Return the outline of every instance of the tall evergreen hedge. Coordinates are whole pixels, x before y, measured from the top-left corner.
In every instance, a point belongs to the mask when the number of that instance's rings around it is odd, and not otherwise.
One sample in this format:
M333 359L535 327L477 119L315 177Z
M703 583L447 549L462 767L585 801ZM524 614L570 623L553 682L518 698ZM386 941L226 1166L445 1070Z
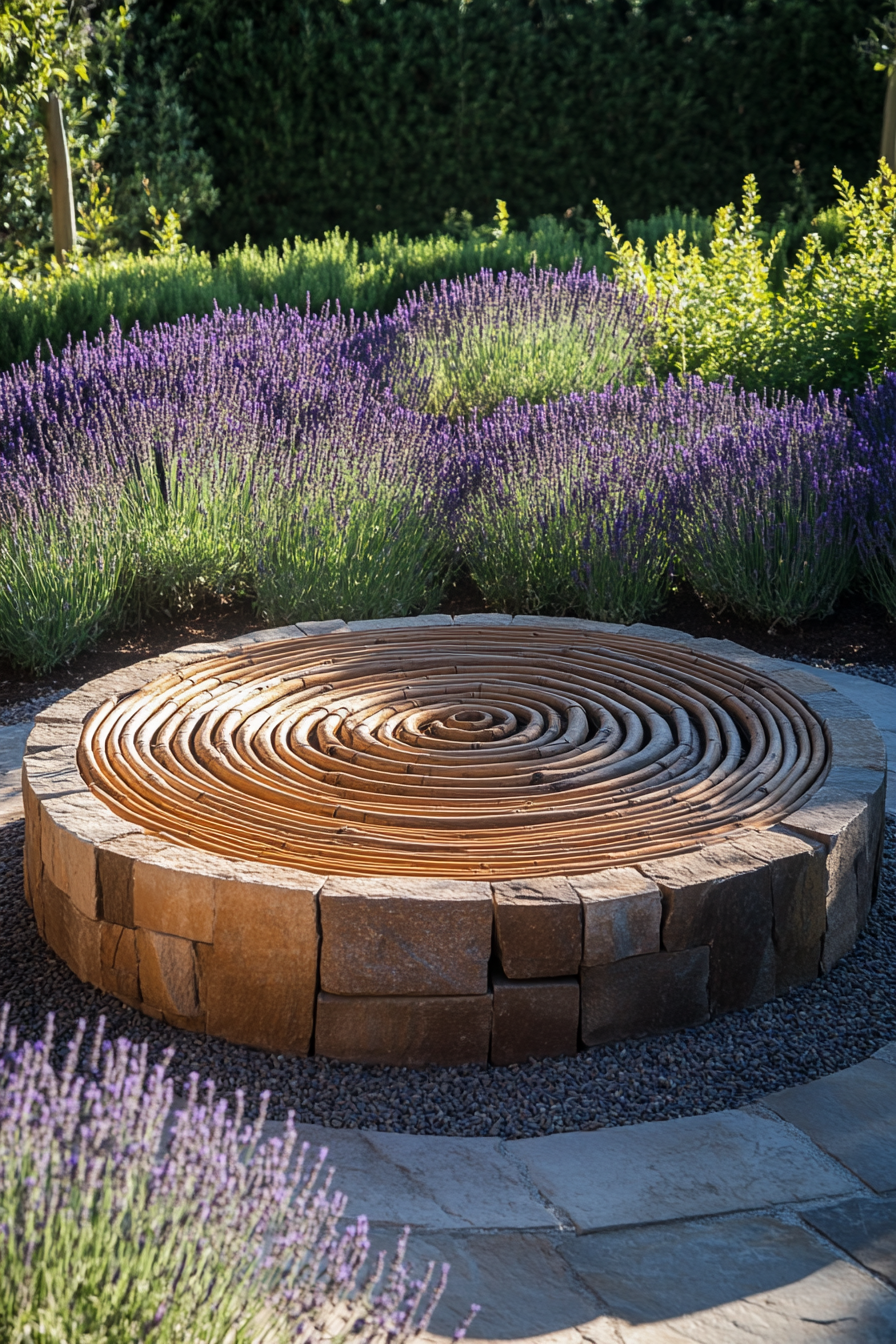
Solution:
M855 182L868 179L876 159L884 83L853 50L853 37L864 34L883 0L529 0L144 0L135 32L144 80L155 78L164 64L172 70L198 119L199 143L211 155L222 204L191 240L217 251L249 233L261 245L340 226L364 238L389 227L411 235L430 232L451 205L486 220L502 196L518 224L545 211L557 214L603 196L617 218L643 217L670 204L707 212L737 195L746 172L757 174L768 215L794 201L794 159L802 163L804 186L820 205L831 197L831 169L836 164Z

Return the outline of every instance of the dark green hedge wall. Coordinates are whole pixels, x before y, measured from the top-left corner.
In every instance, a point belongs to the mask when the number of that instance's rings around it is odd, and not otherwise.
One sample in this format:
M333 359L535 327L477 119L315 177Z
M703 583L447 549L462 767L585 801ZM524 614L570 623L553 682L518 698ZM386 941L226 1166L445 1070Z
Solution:
M818 204L831 200L831 168L837 164L855 181L869 177L876 158L884 85L851 48L883 5L865 0L467 0L148 0L134 37L175 64L198 122L200 142L212 157L222 203L193 240L216 250L247 234L262 244L339 225L363 237L387 227L418 235L439 226L447 206L470 210L478 221L491 217L496 196L505 198L515 221L581 204L590 215L593 195L605 197L618 218L648 215L670 204L707 212L737 196L745 172L757 173L768 217L794 200L793 160L802 161L805 185Z

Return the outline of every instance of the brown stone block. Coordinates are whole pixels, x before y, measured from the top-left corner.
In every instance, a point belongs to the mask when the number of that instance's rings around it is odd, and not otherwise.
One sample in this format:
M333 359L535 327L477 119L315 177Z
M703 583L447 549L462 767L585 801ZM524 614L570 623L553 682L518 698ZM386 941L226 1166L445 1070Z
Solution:
M146 1004L159 1010L167 1022L196 1030L204 1030L205 1016L199 997L198 971L193 944L187 940L138 928L136 932L136 949L140 997Z
M44 870L36 907L39 931L49 945L81 980L98 986L101 981L100 943L102 929L99 921L89 919L81 913L64 892L55 885Z
M870 717L834 718L825 718L825 729L831 741L833 760L838 768L851 768L884 771L887 765L886 748L882 737Z
M35 723L28 737L24 755L29 758L63 748L74 750L77 746L83 730L81 725L70 723L57 724Z
M781 827L754 832L752 838L737 842L742 849L769 866L773 911L773 940L775 952L775 994L781 994L792 988L812 982L819 974L822 940L825 929L825 854L823 846L788 832Z
M831 770L824 785L802 808L786 817L782 825L787 830L821 843L826 851L826 930L823 943L822 968L827 972L852 947L866 920L875 892L883 830L886 775L872 770L836 768Z
M581 973L581 1000L582 1040L587 1047L638 1035L653 1035L704 1022L709 1016L708 982L710 969L710 952L707 946L675 952L662 952L583 969Z
M415 878L330 878L319 892L322 938L320 972L321 988L329 994L425 996L434 995L483 995L487 990L487 974L492 932L492 899L487 883Z
M497 1066L525 1062L529 1057L542 1058L576 1055L578 1041L580 989L575 977L511 981L498 971L492 976L493 994L493 1008L491 1062Z
M202 994L207 1009L207 1031L230 1041L284 1053L304 1055L310 1051L317 985L318 945L317 893L324 879L271 867L265 874L266 881L218 880L215 885L215 922L213 947L198 946Z
M40 801L72 795L90 796L88 787L78 769L75 749L71 747L60 747L25 756L22 763L23 793L26 781L34 797Z
M503 972L511 979L533 979L577 974L582 960L582 909L579 896L565 876L521 879L492 884L497 938Z
M214 922L214 883L219 878L226 878L234 872L234 861L172 844L138 833L102 847L105 852L98 863L106 917L124 925L129 924L193 941L212 942ZM110 906L106 910L107 889Z
M326 1057L364 1064L381 1064L415 1068L434 1063L447 1066L487 1062L492 1015L492 995L417 997L344 997L321 992L318 996L315 1035L315 1053Z
M773 913L770 874L765 863L744 850L736 839L693 853L639 865L642 872L659 886L663 900L662 947L668 952L709 945L711 952L709 988L710 1010L715 1014L766 1001L774 994L775 965L772 938Z
M100 926L101 932L100 951L102 988L132 1005L139 1002L138 965L135 933L132 929L101 921Z
M582 876L571 876L569 881L582 902L584 933L583 966L598 965L659 951L662 908L662 899L657 885L634 868L613 868Z
M98 904L99 891L97 880L97 845L134 832L137 827L114 816L105 805L88 793L45 799L41 801L40 839L42 859L50 880L68 895L80 911L89 918L95 919L102 913Z

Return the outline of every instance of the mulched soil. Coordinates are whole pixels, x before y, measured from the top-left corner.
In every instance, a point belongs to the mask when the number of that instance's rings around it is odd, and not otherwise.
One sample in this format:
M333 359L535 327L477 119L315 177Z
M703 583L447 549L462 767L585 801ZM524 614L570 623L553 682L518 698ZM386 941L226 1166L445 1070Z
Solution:
M726 638L771 656L796 658L806 662L879 665L893 663L896 652L896 626L882 608L856 593L845 594L833 615L823 621L809 621L793 630L772 630L729 613L716 615L707 610L690 588L684 584L675 591L665 609L653 618L654 623L678 628L698 637ZM137 629L105 638L91 651L39 678L26 678L0 658L0 710L45 693L72 688L137 661L156 656L184 644L232 638L263 625L248 602L224 600L183 617L146 623ZM470 576L461 575L448 592L440 609L454 615L487 608Z

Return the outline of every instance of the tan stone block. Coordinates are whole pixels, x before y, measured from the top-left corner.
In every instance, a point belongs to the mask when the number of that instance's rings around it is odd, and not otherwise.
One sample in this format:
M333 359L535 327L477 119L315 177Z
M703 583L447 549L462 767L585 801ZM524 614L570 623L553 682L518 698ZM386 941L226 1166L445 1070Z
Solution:
M820 842L826 849L826 927L822 956L822 969L827 972L852 947L864 924L874 896L882 846L886 775L872 770L833 768L820 790L801 808L787 816L782 824L787 830Z
M885 771L887 767L887 754L883 738L870 717L833 718L828 716L825 720L825 730L831 742L833 766L839 767Z
M45 870L41 881L39 899L36 903L39 931L47 943L81 980L98 986L101 982L100 944L101 926L99 922L84 916L64 892L53 883Z
M89 918L95 919L99 916L96 847L103 842L132 833L138 828L117 817L102 803L91 794L87 793L41 800L40 837L42 860L51 881L68 895L80 911Z
M204 1030L204 1015L199 997L198 969L193 944L187 940L138 928L136 932L136 949L140 997L145 1003L160 1010L166 1020L176 1025L186 1025L188 1029Z
M39 801L69 795L89 796L89 789L78 768L75 747L62 746L25 756L22 765L23 792L26 782L34 797Z
M581 1035L586 1047L642 1035L653 1035L701 1023L710 1016L708 986L710 967L710 948L703 946L676 952L662 952L597 966L583 968L581 974Z
M102 847L107 853L101 861L102 880L109 883L110 905L106 917L116 916L116 921L194 941L212 943L214 923L214 885L216 880L233 874L234 862L211 854L162 841L139 833Z
M99 696L91 690L92 682L73 692L40 711L35 717L35 725L69 724L82 725L93 711L108 697L104 695Z
M765 863L742 848L735 839L693 853L637 865L659 887L663 900L662 948L667 952L705 946L711 949L709 989L710 1011L715 1014L762 1002L774 994L774 961L772 937L773 912L770 874Z
M315 1036L315 1053L326 1057L364 1064L379 1064L416 1068L431 1064L450 1066L487 1063L492 1014L492 995L416 997L387 996L379 997L341 997L322 992L318 995Z
M35 894L39 888L42 872L40 828L40 806L23 773L23 799L25 819L25 835L23 859L26 901L33 910Z
M213 947L198 946L200 975L209 1033L238 1043L289 1054L306 1055L310 1050L313 1030L319 947L317 895L324 879L288 870L268 868L262 881L235 874L232 880L219 879L215 885L215 918Z
M328 878L320 893L321 933L321 988L328 993L346 995L481 995L487 991L487 970L492 938L492 903L490 887L485 883L413 878Z
M72 750L77 748L83 729L81 725L72 723L50 724L36 722L28 737L24 754L29 757L64 748Z
M550 617L527 615L514 615L512 623L514 629L525 628L543 629L548 633L556 631L561 633L566 630L598 634L611 634L624 632L626 628L623 624L587 620L583 618L565 617Z
M458 626L509 626L513 620L512 614L492 612L482 612L464 614L454 617L454 624Z
M575 1055L578 1048L580 982L574 977L511 981L498 971L492 975L493 1007L491 1062L496 1065L523 1063L531 1057L545 1058Z
M644 623L636 623L624 628L621 633L627 637L630 636L662 642L689 644L695 643L694 637L682 631L672 628L656 626Z
M586 875L569 877L570 883L582 902L584 933L583 966L604 964L634 956L660 951L660 931L662 911L662 899L657 885L634 868L613 868Z
M579 897L565 876L521 879L492 884L497 940L504 974L511 979L533 979L577 974L582 960L582 909Z
M102 988L131 1004L139 1002L138 966L135 930L100 920L101 939L100 952Z
M825 892L826 884L825 851L822 845L777 827L766 831L757 831L737 842L739 848L767 864L770 876L773 912L773 939L775 954L775 973L774 994L781 994L792 988L812 982L819 975L822 941L825 930Z
M354 621L350 621L346 627L350 633L400 631L406 628L427 628L435 626L453 626L453 620L450 615L437 613L407 618L379 618Z

